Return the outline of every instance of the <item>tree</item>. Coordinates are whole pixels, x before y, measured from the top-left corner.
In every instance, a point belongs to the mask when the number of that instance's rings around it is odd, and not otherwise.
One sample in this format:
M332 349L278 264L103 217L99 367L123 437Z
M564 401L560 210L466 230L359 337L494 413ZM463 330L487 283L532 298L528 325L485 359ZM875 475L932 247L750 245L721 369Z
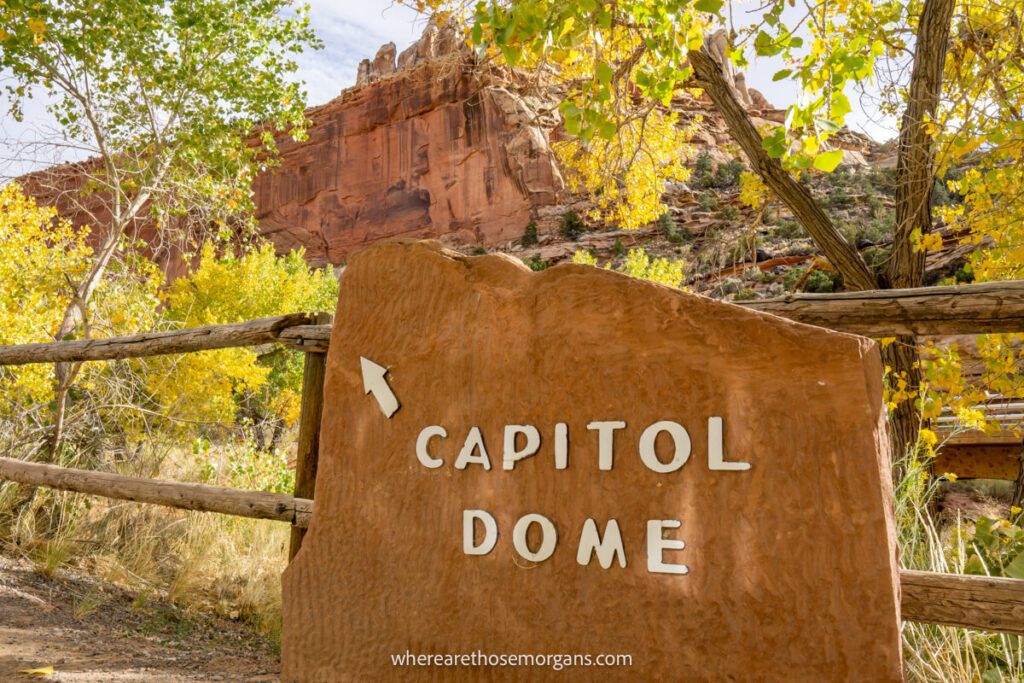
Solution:
M87 218L95 247L88 267L68 285L68 301L51 337L61 339L88 333L87 306L125 246L144 238L151 252L192 251L202 236L214 234L225 237L250 224L251 183L255 174L274 162L274 133L281 129L299 137L305 124L302 90L289 78L297 68L292 55L318 43L309 25L306 8L291 9L290 0L84 0L43 1L10 0L0 6L0 67L12 75L6 86L12 116L21 117L23 99L40 90L50 98L49 109L61 127L61 139L53 144L90 160L36 174L26 181L26 191L49 196L58 207ZM60 363L55 370L55 410L50 451L55 452L61 440L68 392L81 366Z
M936 125L955 0L896 1L879 5L866 1L808 4L805 10L788 10L785 0L771 0L752 13L752 25L737 28L721 0L591 0L575 3L489 1L477 3L471 11L465 3L437 1L416 4L468 17L473 25L469 36L482 58L500 59L512 65L528 63L558 74L567 63L571 74L581 72L581 60L592 77L561 79L562 111L567 132L585 145L592 139L616 140L645 109L666 110L675 94L686 88L700 88L708 96L761 180L792 212L851 289L920 286L923 274L923 241L931 230L931 194L935 177ZM829 148L829 139L839 130L851 108L844 89L869 78L882 57L906 57L912 67L905 83L897 162L897 222L891 258L883 269L874 272L843 236L798 177L811 169L830 173L841 161L842 151ZM743 65L748 50L764 56L782 56L789 67L775 74L775 80L790 79L801 85L801 102L790 108L784 127L758 131L727 75L733 64ZM882 349L893 382L901 380L916 389L921 377L913 338L900 338ZM917 401L895 402L890 413L890 431L898 454L915 444L920 421ZM909 28L914 37L910 48L904 38ZM712 30L726 23L728 32Z

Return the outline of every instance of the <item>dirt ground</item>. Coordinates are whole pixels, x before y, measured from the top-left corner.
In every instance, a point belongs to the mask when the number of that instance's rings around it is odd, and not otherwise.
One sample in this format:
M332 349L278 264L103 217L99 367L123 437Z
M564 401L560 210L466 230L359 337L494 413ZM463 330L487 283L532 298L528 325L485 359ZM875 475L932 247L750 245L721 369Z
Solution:
M99 583L83 575L63 570L52 579L41 575L27 562L0 556L0 678L1 682L38 680L81 683L108 682L185 683L215 681L262 683L279 680L279 662L269 643L244 625L203 615L184 615L172 605L150 602L142 604L129 593ZM34 676L19 671L53 666L53 674Z

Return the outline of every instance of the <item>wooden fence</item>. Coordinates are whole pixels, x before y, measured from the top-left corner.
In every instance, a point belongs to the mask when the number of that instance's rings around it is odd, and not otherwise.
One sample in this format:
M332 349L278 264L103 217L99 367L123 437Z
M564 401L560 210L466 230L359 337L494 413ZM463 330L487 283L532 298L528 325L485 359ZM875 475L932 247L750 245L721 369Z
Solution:
M329 314L290 314L247 322L107 339L68 341L0 347L0 365L105 360L277 343L306 352L297 454L295 496L256 492L221 487L164 481L79 470L0 457L0 479L124 500L288 522L293 526L289 557L295 557L311 515L317 468L326 352L332 334ZM820 295L804 294L744 303L747 307L815 325L876 337L1024 331L1024 281L959 286ZM900 570L902 617L912 621L958 626L1024 635L1024 580Z

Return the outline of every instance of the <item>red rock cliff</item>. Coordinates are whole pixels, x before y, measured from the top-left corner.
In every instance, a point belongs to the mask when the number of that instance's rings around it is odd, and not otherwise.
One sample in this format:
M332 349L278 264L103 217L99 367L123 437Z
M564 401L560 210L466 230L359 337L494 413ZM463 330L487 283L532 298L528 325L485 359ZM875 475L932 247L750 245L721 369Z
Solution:
M425 61L348 91L332 101L307 113L313 122L306 142L282 144L280 168L258 178L254 188L260 229L282 250L303 245L312 264L340 263L351 250L394 236L447 237L488 246L520 236L537 206L552 203L563 184L533 104L500 85L489 84L464 66L457 54L447 59Z

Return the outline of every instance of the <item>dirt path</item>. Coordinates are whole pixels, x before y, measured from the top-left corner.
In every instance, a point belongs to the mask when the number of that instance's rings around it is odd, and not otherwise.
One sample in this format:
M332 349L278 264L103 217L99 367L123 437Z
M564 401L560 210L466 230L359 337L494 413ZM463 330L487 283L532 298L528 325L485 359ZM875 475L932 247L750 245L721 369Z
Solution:
M106 682L187 683L206 681L270 682L278 680L279 664L268 643L243 625L202 615L182 616L179 610L166 604L133 605L133 595L73 572L61 572L60 577L45 578L27 563L0 556L0 682L42 680L80 683ZM54 673L40 678L22 674L19 670L52 666Z

